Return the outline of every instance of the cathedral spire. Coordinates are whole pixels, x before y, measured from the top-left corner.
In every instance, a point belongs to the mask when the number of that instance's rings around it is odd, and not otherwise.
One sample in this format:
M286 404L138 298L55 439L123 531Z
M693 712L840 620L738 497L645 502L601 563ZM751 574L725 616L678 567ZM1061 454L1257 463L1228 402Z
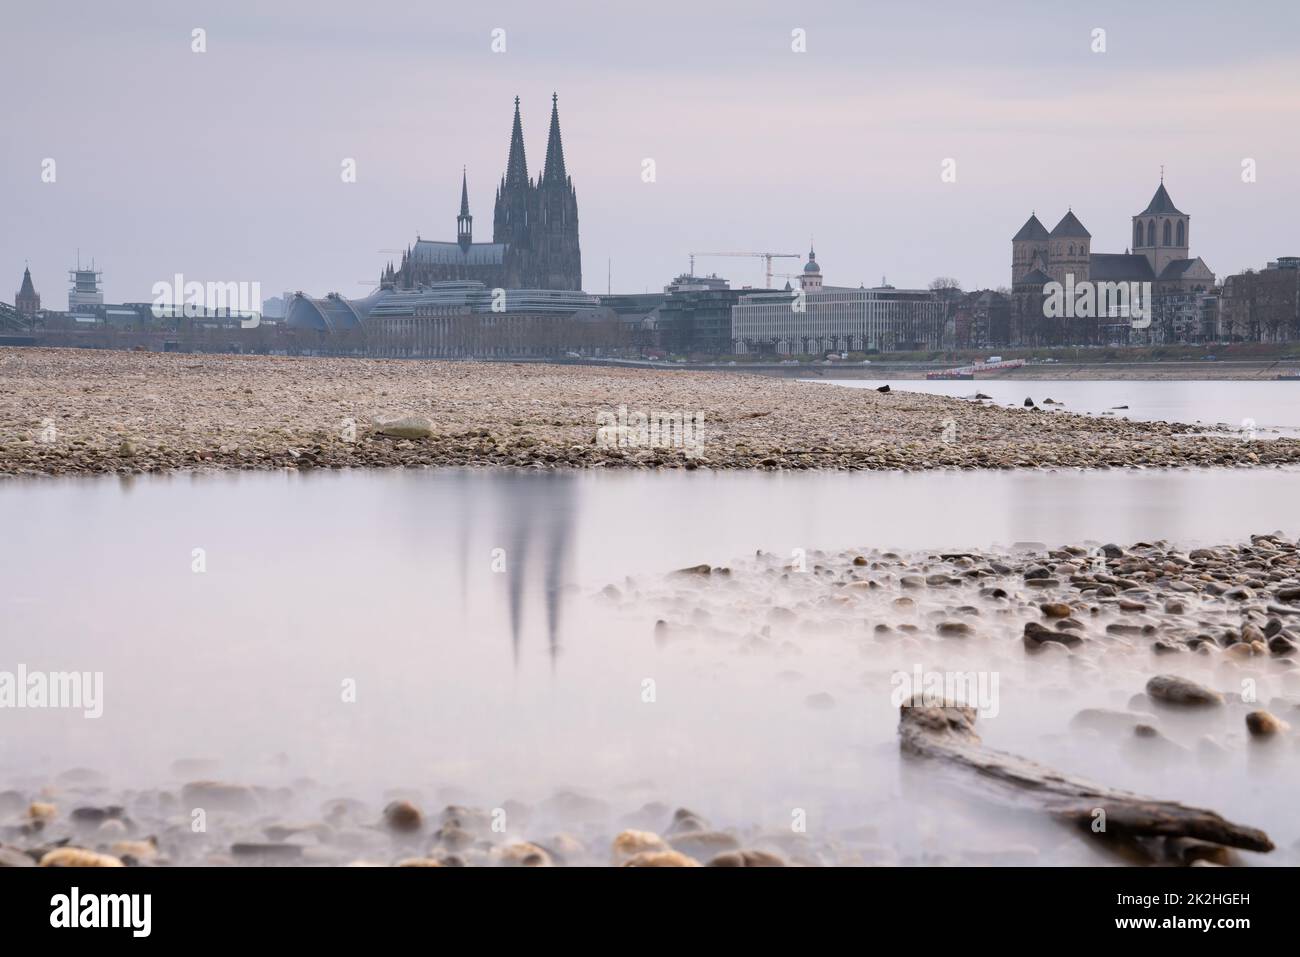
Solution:
M545 164L540 186L554 183L562 185L567 182L567 177L558 114L558 95L553 92L553 107L552 111Z
M520 99L516 95L514 116L510 150L505 181L508 186L526 185L528 181L528 175L522 131L522 126L520 112Z
M472 216L470 215L467 188L467 170L463 168L461 205L459 214L457 218L457 241L463 250L472 244Z

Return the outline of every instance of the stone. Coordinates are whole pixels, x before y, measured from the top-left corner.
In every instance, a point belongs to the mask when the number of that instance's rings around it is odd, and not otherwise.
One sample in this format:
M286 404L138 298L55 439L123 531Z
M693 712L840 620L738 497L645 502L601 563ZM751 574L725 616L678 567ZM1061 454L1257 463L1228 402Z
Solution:
M786 867L785 861L777 855L766 851L746 849L727 852L716 856L710 860L706 866L713 867Z
M429 438L433 436L433 425L430 420L420 417L405 417L376 423L375 430L378 434L401 439L418 439Z
M659 835L649 831L628 829L619 833L613 841L612 850L613 864L619 865L641 853L662 852L670 850L669 846Z
M383 817L384 823L390 830L400 833L411 833L420 830L423 825L423 815L415 805L405 800L398 800L389 803L383 810Z
M1222 695L1198 683L1179 676L1166 674L1153 677L1146 683L1145 692L1151 699L1164 704L1188 707L1212 707L1224 704Z
M1251 735L1258 738L1270 737L1290 730L1290 725L1265 710L1256 710L1247 714L1245 718L1247 728Z
M621 866L626 867L699 867L699 862L677 851L670 850L659 852L645 852L638 854L624 862Z
M1040 609L1045 617L1052 618L1069 618L1073 611L1070 605L1062 602L1045 602L1040 604Z
M40 861L40 866L45 867L120 867L124 866L121 860L113 856L77 847L62 847L50 851L43 855Z
M546 850L535 844L528 842L518 842L507 846L501 850L499 860L500 866L517 867L549 867L554 866L551 856Z
M257 810L259 802L253 791L246 786L212 781L190 782L182 787L181 802L189 809L201 808L209 812L213 810L240 813L249 813Z

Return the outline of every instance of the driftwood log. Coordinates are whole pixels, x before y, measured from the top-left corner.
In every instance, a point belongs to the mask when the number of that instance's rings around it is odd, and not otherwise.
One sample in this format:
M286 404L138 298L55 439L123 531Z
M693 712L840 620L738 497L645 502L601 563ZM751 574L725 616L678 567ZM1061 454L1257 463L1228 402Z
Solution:
M1155 799L1072 778L1030 760L985 746L974 729L976 709L947 701L944 705L924 704L919 697L901 705L899 730L902 750L907 754L940 761L961 771L970 783L984 785L980 792L1001 803L1037 809L1079 827L1102 839L1108 849L1149 860L1171 858L1187 863L1198 858L1221 862L1225 847L1267 852L1275 846L1264 831L1230 822L1213 811ZM1104 831L1096 828L1097 821L1104 821Z

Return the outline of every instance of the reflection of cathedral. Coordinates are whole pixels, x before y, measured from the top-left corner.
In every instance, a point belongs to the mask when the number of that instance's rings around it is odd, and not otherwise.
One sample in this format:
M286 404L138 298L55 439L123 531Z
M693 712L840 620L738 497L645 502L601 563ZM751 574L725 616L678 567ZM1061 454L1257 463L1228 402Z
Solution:
M1091 253L1091 234L1070 210L1050 233L1033 214L1012 240L1012 285L1017 291L1038 288L1051 281L1064 283L1067 274L1073 274L1075 283L1088 280L1099 282L1152 282L1154 294L1203 291L1214 284L1214 275L1200 258L1189 258L1190 217L1175 207L1162 180L1146 210L1132 217L1132 248L1121 254Z
M381 272L381 285L409 289L446 281L475 280L490 288L581 290L581 269L576 192L566 170L559 122L557 98L554 94L545 162L540 178L535 181L528 176L518 97L516 101L512 135L506 171L496 191L492 243L473 242L467 176L463 176L456 242L441 242L419 239L403 253L400 266L395 269L391 263Z

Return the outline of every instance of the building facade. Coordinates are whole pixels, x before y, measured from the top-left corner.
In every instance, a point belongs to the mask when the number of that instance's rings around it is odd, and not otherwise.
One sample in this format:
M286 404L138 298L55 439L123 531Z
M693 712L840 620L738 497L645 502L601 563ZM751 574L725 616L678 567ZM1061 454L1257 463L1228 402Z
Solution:
M571 290L582 289L578 210L574 186L567 172L558 113L558 97L554 95L544 167L537 181L529 177L523 138L519 99L515 98L515 110L507 166L495 194L492 242L475 242L469 200L467 172L463 173L461 198L454 243L419 239L405 250L398 266L389 263L381 273L380 284L408 290L443 282L476 281L490 288Z
M731 310L732 351L737 354L762 353L781 355L808 355L829 352L861 352L939 349L942 342L948 306L929 290L898 289L884 284L874 289L826 286L811 249L798 290L746 292Z

